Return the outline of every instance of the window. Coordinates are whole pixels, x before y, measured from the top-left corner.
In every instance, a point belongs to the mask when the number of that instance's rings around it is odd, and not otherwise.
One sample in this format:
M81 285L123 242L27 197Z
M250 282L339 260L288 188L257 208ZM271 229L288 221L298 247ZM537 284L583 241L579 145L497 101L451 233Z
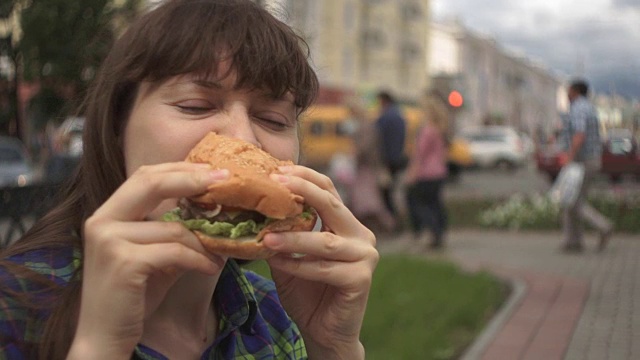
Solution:
M0 163L6 163L4 164L13 163L18 163L23 161L23 159L22 154L18 151L14 149L8 148L0 148Z
M324 128L323 123L322 123L318 121L315 121L310 124L309 133L314 136L322 136L324 132Z
M354 132L355 134L357 124L352 120L348 120L341 122L337 123L336 130L336 135L339 137L346 137L351 136Z
M617 155L624 155L630 153L632 150L633 146L630 139L612 139L609 146L609 150L612 154Z

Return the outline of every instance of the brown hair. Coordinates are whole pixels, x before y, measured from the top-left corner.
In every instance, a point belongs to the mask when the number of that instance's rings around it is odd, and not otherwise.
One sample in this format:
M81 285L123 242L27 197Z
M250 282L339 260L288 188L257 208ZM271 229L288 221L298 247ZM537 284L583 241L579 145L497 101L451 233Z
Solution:
M449 126L449 109L443 96L439 92L432 90L427 92L421 100L421 106L424 113L424 120L434 125L444 136L448 136Z
M50 305L51 315L44 322L42 336L38 344L23 344L25 352L43 359L64 359L74 337L80 300L81 280L81 266L67 286L60 287L28 269L15 265L4 258L40 249L68 248L72 247L82 249L82 228L85 221L126 179L125 164L120 139L139 86L142 81L161 82L177 75L191 73L207 76L217 73L217 67L221 60L231 59L238 77L236 87L241 88L256 88L268 90L275 98L291 91L300 113L312 103L318 90L318 80L308 61L309 53L306 42L289 27L249 0L172 0L145 14L135 21L111 49L85 99L81 111L86 118L84 137L84 153L78 169L58 196L58 205L42 218L14 245L2 252L0 265L18 277L26 278L44 286L44 291L53 294L57 300ZM48 306L36 300L37 295L30 293L10 294L34 313Z

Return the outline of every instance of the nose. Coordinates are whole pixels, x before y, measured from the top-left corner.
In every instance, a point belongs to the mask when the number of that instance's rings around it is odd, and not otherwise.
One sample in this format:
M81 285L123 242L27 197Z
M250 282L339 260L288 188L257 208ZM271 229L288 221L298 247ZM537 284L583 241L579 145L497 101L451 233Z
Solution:
M235 105L230 107L226 113L227 121L225 121L225 125L221 132L223 135L239 139L253 144L262 149L262 146L255 135L254 127L248 108L243 105Z

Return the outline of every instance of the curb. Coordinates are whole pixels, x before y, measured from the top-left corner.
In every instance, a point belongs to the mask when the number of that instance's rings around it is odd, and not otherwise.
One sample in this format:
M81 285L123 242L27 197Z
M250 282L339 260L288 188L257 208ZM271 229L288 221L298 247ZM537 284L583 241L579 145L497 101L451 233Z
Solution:
M526 282L518 278L510 278L491 272L493 275L510 283L512 291L509 297L497 313L495 314L487 325L462 355L460 360L476 360L481 358L486 349L491 343L507 321L508 321L513 313L521 302L527 291L527 287Z

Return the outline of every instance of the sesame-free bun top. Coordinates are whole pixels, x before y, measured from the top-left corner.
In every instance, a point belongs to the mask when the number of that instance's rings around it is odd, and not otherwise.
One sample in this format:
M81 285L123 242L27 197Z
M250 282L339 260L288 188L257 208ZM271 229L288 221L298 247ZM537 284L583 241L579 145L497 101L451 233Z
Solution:
M186 161L196 163L209 163L213 169L227 169L230 173L229 179L209 186L207 193L190 198L193 202L208 204L218 204L228 207L257 211L268 217L276 219L283 219L297 215L302 212L304 199L300 196L293 193L283 185L271 179L269 175L273 173L280 173L278 167L282 165L294 165L291 161L278 160L269 154L251 143L210 132L191 150L187 156Z

